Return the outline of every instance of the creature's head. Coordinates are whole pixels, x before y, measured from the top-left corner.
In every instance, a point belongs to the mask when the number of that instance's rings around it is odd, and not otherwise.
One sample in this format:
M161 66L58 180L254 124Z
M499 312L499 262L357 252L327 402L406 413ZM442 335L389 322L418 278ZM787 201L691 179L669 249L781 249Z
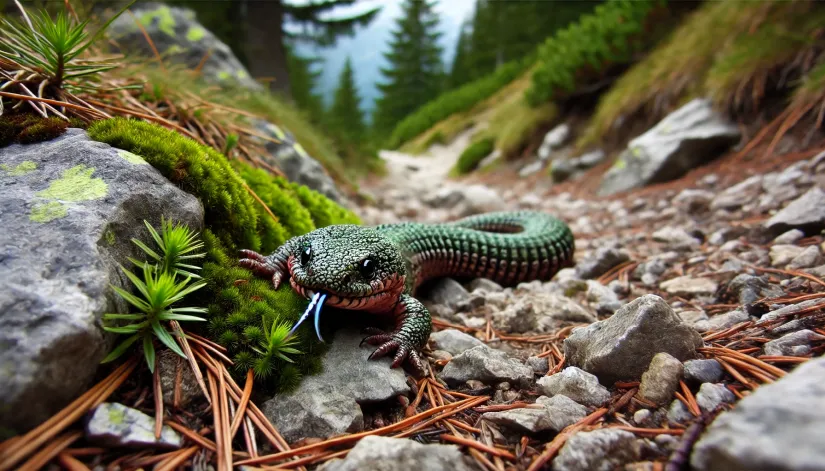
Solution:
M292 287L296 292L310 299L316 292L327 294L325 304L346 309L382 311L391 307L404 290L406 275L405 263L395 245L386 237L372 228L352 225L336 225L318 229L301 237L293 249L288 262Z

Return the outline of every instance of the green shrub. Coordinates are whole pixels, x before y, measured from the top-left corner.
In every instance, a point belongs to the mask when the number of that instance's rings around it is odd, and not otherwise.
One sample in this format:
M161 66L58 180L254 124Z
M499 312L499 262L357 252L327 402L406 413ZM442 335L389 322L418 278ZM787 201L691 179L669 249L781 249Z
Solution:
M454 173L461 175L468 173L475 169L484 158L494 150L495 142L494 138L487 136L479 139L471 143L461 154L454 168Z
M507 63L500 67L492 74L466 84L454 90L448 91L422 106L417 110L402 120L394 129L388 143L389 147L395 149L407 141L417 136L452 114L468 110L485 99L489 97L514 80L533 63L534 56L530 55L520 60Z
M664 4L663 0L609 0L608 2L597 6L592 14L583 15L578 21L559 31L545 42L538 50L538 66L533 75L533 84L527 91L528 102L532 105L537 105L573 91L586 79L596 79L611 66L629 63L633 57L646 43L643 39L645 35L644 26L649 13L658 5Z

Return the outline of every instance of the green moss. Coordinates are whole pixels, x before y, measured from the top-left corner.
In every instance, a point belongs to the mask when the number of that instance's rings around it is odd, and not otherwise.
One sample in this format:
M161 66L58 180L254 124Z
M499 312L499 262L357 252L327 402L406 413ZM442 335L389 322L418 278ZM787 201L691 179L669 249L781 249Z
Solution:
M83 201L97 199L106 196L108 190L108 186L105 181L99 178L92 178L95 168L86 166L81 164L64 171L59 179L52 181L48 188L35 194L39 197L49 199L67 201Z
M459 175L468 173L476 168L481 160L482 160L494 150L495 143L495 139L489 136L485 136L472 142L462 153L455 165L454 172Z
M37 166L35 162L31 161L24 161L14 167L10 167L9 165L5 164L0 165L0 169L6 172L7 176L22 176L26 174L30 173L36 170Z
M191 42L195 42L200 41L204 37L206 32L203 28L195 26L191 26L188 30L186 34L186 39Z
M34 222L42 223L46 223L56 219L64 218L67 214L67 207L62 203L55 201L49 201L51 202L39 203L34 205L30 213L29 219Z
M30 114L27 113L10 115L6 114L0 116L0 148L15 143L28 144L51 140L63 134L70 124L61 118L55 117L44 118L38 115Z

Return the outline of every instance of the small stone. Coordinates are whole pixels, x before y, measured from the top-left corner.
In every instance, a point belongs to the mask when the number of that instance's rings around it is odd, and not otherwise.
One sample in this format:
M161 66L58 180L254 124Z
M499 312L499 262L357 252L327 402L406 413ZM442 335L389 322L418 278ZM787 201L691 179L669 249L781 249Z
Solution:
M777 297L783 295L784 291L778 286L769 284L766 277L762 276L755 276L743 273L734 278L727 286L727 292L739 299L739 304L750 304L760 299Z
M620 468L624 465L639 460L641 452L639 445L634 434L628 431L606 428L587 432L579 432L571 436L552 463L552 470L557 471L578 471L582 470L597 471L612 471Z
M705 190L693 189L685 189L676 196L673 200L673 202L681 207L688 213L697 214L707 211L711 202L715 196L713 192Z
M716 331L728 328L742 322L750 320L750 316L742 310L737 309L724 314L716 315L705 321L699 321L693 324L694 328L699 332Z
M552 398L542 396L537 399L537 404L542 405L542 408L521 408L498 412L488 412L483 414L481 419L521 432L535 433L548 430L559 432L568 426L584 418L587 414L587 408L564 396L560 395Z
M597 313L601 315L611 315L623 305L615 292L609 288L594 280L587 280L587 292L586 297L588 301L595 303Z
M813 267L821 263L820 250L815 244L807 247L788 264L788 268L794 270Z
M575 269L578 277L584 279L595 279L602 275L612 268L630 259L628 252L622 249L607 247L598 250L589 257L577 263Z
M579 367L598 376L600 380L606 384L612 384L616 381L640 378L646 370L656 353L665 352L682 361L696 357L695 349L703 345L702 339L694 329L684 323L661 297L654 295L645 295L623 306L610 318L573 330L570 336L564 340L565 355L570 365Z
M679 382L682 377L684 368L681 361L666 353L658 353L653 358L647 371L642 375L639 393L645 398L658 405L664 404L670 400L679 385Z
M452 359L453 355L450 353L446 351L442 350L433 350L431 354L430 355L433 359L437 360L441 360L448 361Z
M657 445L666 450L671 451L675 451L678 447L680 443L679 439L672 435L666 434L659 434L654 437L654 441Z
M677 296L687 297L698 296L709 296L714 294L718 287L717 282L709 278L697 278L688 275L682 276L660 283L660 289L664 290L668 293Z
M406 471L411 469L433 471L471 471L477 468L460 451L456 445L431 444L425 445L410 439L375 436L366 436L360 440L344 459L333 459L318 469L325 471L360 471L365 470L388 471Z
M716 383L720 381L724 374L724 370L717 360L713 359L702 359L698 360L689 360L684 363L684 375L687 380L697 383Z
M782 244L784 245L789 244L793 244L804 237L804 233L797 229L792 229L786 232L785 232L778 236L773 240L774 244Z
M787 334L777 339L767 342L764 346L764 354L771 356L805 356L809 354L811 350L811 342L825 340L825 336L819 334L810 330L807 329Z
M103 402L90 412L85 428L85 438L93 443L115 447L155 448L172 449L180 448L183 442L182 438L178 433L168 426L164 425L161 430L161 435L159 439L155 438L155 419L142 412L119 403Z
M548 396L554 396L560 393L581 404L594 406L598 407L606 403L610 398L610 394L608 390L600 384L598 378L594 375L586 372L576 367L569 367L551 376L544 376L537 381L538 388L541 393Z
M809 235L813 235L823 228L825 228L825 192L820 188L815 186L773 216L765 223L765 227L771 232L776 234L780 234L793 228L798 229Z
M709 319L707 315L704 311L690 310L684 311L679 311L678 314L681 319L688 325L693 325L697 322Z
M785 266L802 253L805 248L793 245L782 245L779 244L771 246L770 251L771 266L777 267L778 266Z
M723 384L703 383L700 387L700 389L696 396L696 401L700 408L700 410L706 413L711 412L724 403L732 403L736 399L733 393Z
M461 384L469 380L474 379L487 383L507 381L520 385L528 385L534 377L532 369L501 351L493 349L485 345L480 345L467 350L456 356L446 365L441 374L441 378L451 385Z
M158 360L158 367L164 403L170 406L184 408L188 405L195 399L202 396L202 391L195 377L191 367L188 361L171 350L166 349L159 352L157 356ZM180 377L180 393L177 404L175 404L175 391L179 373Z
M734 210L740 208L749 201L752 201L759 196L762 191L762 181L763 177L760 175L755 175L733 186L726 189L717 195L711 203L710 209L714 211L721 210Z
M508 306L503 310L493 315L496 324L502 326L506 331L516 333L523 333L533 331L537 329L538 316L533 304L528 297L518 298L515 303Z
M503 290L503 287L499 284L491 280L484 278L476 278L470 282L468 286L468 290L472 293L479 291L488 293L499 292Z
M672 425L676 425L683 424L694 417L681 400L675 399L671 404L668 410L667 415L668 422Z
M820 301L816 299L814 299L781 307L763 315L760 319L759 323L764 323L772 321L782 317L791 315L802 310L810 308L818 304Z
M552 397L540 396L536 399L536 403L542 405L549 412L552 422L556 428L553 430L560 431L564 428L577 422L586 416L588 412L586 407L563 394L559 394Z
M639 409L634 413L633 417L633 421L637 424L641 425L647 423L648 419L649 421L653 413L648 409Z
M449 307L455 309L458 304L469 299L469 292L459 283L451 278L443 278L434 285L428 294L428 298L434 303L441 304Z
M547 373L549 368L549 363L548 358L544 357L531 356L526 359L526 364L532 368L535 374L543 375Z
M448 352L453 355L457 355L469 349L480 345L484 345L484 342L470 335L455 329L446 329L430 334L430 341L435 349L442 350Z
M825 461L825 449L822 445L822 425L825 421L825 356L805 362L798 366L789 374L773 383L761 386L736 404L734 409L720 414L709 426L695 446L691 458L691 468L702 471L710 471L734 469L767 469L779 471L804 470L823 470Z
M655 275L651 273L644 273L641 277L641 279L642 283L646 286L655 286L658 282L658 276Z
M666 226L654 232L652 236L655 241L664 243L671 250L681 251L695 249L702 243L683 229L670 226Z

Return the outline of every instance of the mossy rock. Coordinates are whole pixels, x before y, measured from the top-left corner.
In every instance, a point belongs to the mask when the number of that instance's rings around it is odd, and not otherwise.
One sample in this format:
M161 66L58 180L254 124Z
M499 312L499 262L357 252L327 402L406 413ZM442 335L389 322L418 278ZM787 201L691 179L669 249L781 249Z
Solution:
M22 114L4 115L0 116L0 148L5 147L14 143L29 144L51 140L63 134L70 125L68 121L58 117L54 117L44 118L41 116L33 114L24 113Z
M228 349L240 377L251 367L259 381L269 389L282 390L297 385L302 375L318 371L320 364L319 353L326 348L304 329L298 330L299 350L304 354L292 356L294 362L266 359L254 349L263 340L263 324L294 323L307 306L307 300L297 295L286 285L275 291L270 280L259 278L237 265L237 250L246 248L268 254L290 238L330 224L360 224L357 216L316 192L239 161L230 161L222 154L175 132L147 122L120 118L95 122L88 130L90 137L140 156L182 189L198 197L204 206L205 229L202 235L207 249L202 275L208 287L192 297L191 304L208 305L209 319L205 334Z

